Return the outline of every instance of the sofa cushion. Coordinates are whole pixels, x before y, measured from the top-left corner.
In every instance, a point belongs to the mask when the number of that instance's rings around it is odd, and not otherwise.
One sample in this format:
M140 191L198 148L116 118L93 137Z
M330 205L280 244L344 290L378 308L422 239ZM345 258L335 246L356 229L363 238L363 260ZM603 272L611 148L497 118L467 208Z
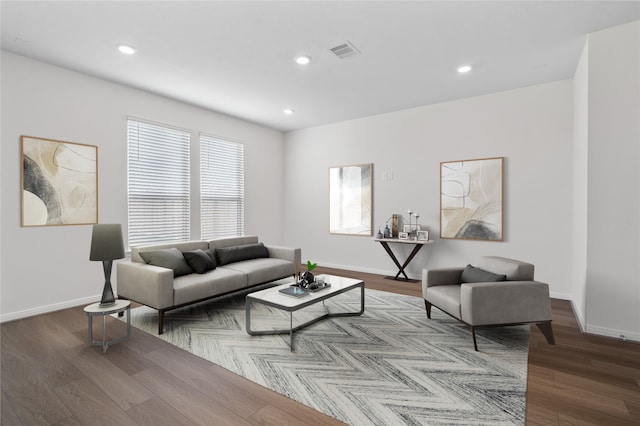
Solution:
M467 265L463 271L460 277L460 283L492 282L505 281L506 279L506 275L500 274L495 274L491 272L475 267L471 265Z
M267 248L261 243L254 244L250 244L221 248L216 248L215 251L218 266L225 265L236 262L259 258L265 258L269 257Z
M235 271L219 267L214 270L209 271L204 274L191 274L174 279L173 285L174 295L174 305L184 304L238 290L246 288L247 279L246 275Z
M267 282L294 275L295 271L294 263L289 261L275 258L259 258L227 264L224 269L230 269L246 275L248 279L247 285L250 286Z
M169 248L160 250L141 252L139 253L142 258L147 264L172 269L174 272L174 277L177 277L193 273L193 271L186 261L181 252L176 248Z
M200 249L191 251L183 252L183 255L185 259L194 272L201 274L216 268L216 264L212 257L204 251Z

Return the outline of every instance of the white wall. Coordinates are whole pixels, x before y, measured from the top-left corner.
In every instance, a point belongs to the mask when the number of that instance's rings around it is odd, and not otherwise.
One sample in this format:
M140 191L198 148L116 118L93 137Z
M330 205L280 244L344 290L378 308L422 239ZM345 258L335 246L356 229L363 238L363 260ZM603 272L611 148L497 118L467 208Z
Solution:
M640 21L631 23L591 34L589 38L588 135L588 203L587 296L586 311L587 331L617 337L622 334L631 339L640 341L640 87Z
M587 41L575 72L573 82L573 204L573 275L573 306L579 325L583 331L586 326L586 288L588 216L587 194L588 190L588 169L587 165L588 153L588 62L589 54Z
M2 113L1 170L2 207L0 228L2 258L0 319L4 321L97 300L103 285L102 264L88 261L91 226L69 226L20 228L20 134L72 142L97 145L99 158L99 219L101 223L118 222L123 224L126 239L127 208L126 163L126 120L129 115L190 130L194 139L202 132L245 143L245 163L246 233L259 235L263 241L279 244L282 240L283 172L284 143L282 133L223 115L2 51L1 60ZM192 187L192 213L194 224L198 222L197 184ZM196 174L199 167L195 152L191 170ZM192 239L199 239L199 228L193 226ZM197 150L197 143L192 143L192 149Z
M328 231L328 168L334 166L374 162L374 234L393 212L406 215L408 208L421 213L420 223L427 226L435 243L422 249L408 269L410 277L419 278L422 268L457 265L475 262L481 255L503 255L535 263L537 280L549 282L554 297L570 298L572 291L572 117L572 81L561 81L520 89L406 110L287 133L285 137L285 243L303 247L303 260L309 259L325 265L389 274L397 270L380 245L366 237L330 235ZM439 240L439 162L505 156L504 228L505 242ZM382 181L382 172L393 172L393 180ZM403 247L401 258L407 254L409 247Z

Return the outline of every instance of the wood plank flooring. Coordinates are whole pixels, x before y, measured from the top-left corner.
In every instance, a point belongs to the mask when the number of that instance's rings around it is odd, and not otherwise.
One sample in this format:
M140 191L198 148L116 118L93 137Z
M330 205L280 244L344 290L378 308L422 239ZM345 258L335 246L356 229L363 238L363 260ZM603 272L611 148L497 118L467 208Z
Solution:
M1 393L0 420L2 425L198 425L339 425L338 421L228 371L134 328L129 341L114 345L103 355L101 348L87 345L87 320L81 306L0 325L1 339ZM568 301L552 300L556 346L549 346L536 326L531 329L527 394L526 425L640 425L640 345L581 333ZM421 297L421 284L390 281L378 275L318 268L318 273L332 273L364 279L368 288ZM124 333L124 324L108 317L108 333L114 338ZM95 318L93 335L100 336L101 319Z

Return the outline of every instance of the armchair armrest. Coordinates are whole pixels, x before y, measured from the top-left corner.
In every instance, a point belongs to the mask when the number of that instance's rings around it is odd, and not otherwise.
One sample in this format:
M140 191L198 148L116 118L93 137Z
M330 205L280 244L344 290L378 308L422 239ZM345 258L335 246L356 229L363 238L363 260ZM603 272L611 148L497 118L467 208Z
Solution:
M473 326L482 325L512 324L547 321L551 321L551 311L548 284L535 281L501 281L503 282L480 283L469 283L461 284L461 316L463 321Z
M301 263L301 248L294 248L279 246L267 245L265 244L269 254L269 257L281 259L290 261L294 263L295 273L297 276Z
M443 285L454 285L459 283L461 274L464 268L458 267L447 267L449 268L423 269L422 276L422 286L423 298L426 293L428 287Z
M174 301L173 294L174 293L173 284L174 277L171 269L135 262L125 262L117 263L117 292L119 296L142 303L148 306L158 309L162 309L172 306Z

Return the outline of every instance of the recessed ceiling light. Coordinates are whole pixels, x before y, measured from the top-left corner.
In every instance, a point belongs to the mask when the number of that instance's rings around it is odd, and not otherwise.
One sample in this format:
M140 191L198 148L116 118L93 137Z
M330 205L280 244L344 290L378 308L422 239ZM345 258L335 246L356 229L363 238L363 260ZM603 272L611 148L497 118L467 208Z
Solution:
M288 108L283 110L284 114L290 115L294 113L294 110L290 108Z
M118 46L118 49L121 53L129 55L133 55L136 51L136 49L128 45L122 44Z
M310 63L311 58L308 56L300 56L295 59L295 61L300 65L306 65Z
M467 65L463 65L465 66L461 66L456 70L460 73L466 73L470 71L472 69L471 66Z

